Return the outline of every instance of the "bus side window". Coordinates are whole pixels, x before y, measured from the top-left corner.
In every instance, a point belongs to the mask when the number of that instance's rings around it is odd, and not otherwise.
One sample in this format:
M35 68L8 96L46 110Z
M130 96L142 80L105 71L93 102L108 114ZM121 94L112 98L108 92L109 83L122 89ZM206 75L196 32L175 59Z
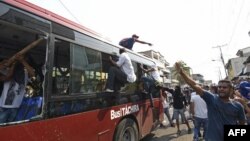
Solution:
M62 41L57 40L57 42L55 42L54 64L53 68L52 79L52 83L53 85L52 90L53 94L60 95L65 94L69 94L69 86L70 68L70 45L68 42Z
M110 64L109 57L111 55L104 53L101 54L102 58L102 73L101 77L102 75L101 80L102 89L101 87L102 91L103 91L105 90L106 84L107 81L109 68L111 67L111 62Z
M71 94L78 93L76 94L83 93L94 93L98 91L97 88L101 81L102 76L101 69L101 53L98 51L84 47L74 44L72 44L72 70L71 74L72 73L70 81L71 89Z

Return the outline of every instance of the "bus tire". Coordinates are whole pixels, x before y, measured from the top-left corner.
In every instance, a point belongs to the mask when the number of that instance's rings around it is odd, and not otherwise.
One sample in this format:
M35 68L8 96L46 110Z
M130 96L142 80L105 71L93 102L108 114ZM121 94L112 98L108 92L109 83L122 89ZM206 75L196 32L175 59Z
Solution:
M138 141L139 139L138 133L138 129L136 124L135 121L129 118L125 118L127 119L123 119L119 124L116 129L113 141Z

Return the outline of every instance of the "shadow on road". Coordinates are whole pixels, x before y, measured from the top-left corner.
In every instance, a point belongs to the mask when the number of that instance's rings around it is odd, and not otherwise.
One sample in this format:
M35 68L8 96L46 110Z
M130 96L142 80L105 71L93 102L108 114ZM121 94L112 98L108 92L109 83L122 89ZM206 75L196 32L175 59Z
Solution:
M192 141L193 137L193 132L192 134L188 134L188 132L184 125L180 125L182 126L181 130L181 134L179 135L176 134L177 129L173 127L161 128L158 129L142 139L141 141Z
M176 133L168 134L169 135L164 135L160 137L154 136L156 135L152 133L152 134L149 135L142 139L141 141L171 141L173 139L177 138Z

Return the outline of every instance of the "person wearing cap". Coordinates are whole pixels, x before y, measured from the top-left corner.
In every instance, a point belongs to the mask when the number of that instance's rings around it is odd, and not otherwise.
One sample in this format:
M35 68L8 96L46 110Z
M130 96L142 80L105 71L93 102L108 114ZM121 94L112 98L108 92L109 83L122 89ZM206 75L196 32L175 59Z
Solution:
M133 34L132 37L128 38L126 38L122 39L119 43L119 45L128 49L132 50L134 43L137 42L143 44L149 44L147 45L152 46L152 44L144 41L138 40L139 36L135 34Z

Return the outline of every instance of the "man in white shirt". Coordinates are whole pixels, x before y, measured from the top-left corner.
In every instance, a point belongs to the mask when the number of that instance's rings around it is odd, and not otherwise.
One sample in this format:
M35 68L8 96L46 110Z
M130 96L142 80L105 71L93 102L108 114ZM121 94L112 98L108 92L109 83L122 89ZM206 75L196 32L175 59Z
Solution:
M196 95L196 92L192 92L191 96L190 111L193 117L194 123L194 141L198 141L199 139L200 129L202 125L204 130L203 135L203 139L205 136L205 134L207 130L208 124L208 123L207 106L205 102L200 96L201 95Z
M144 69L142 65L141 66L142 71L146 73L148 73L151 75L147 76L143 76L140 81L141 81L139 85L139 88L142 92L143 93L149 94L150 97L151 107L153 107L153 99L152 92L153 88L157 85L155 84L160 84L161 82L161 80L159 72L155 62L154 63L149 69Z
M119 60L116 62L113 60L111 56L110 55L110 60L113 65L115 65L116 66L112 66L109 70L108 77L106 85L106 92L114 92L115 84L116 82L114 81L118 81L118 82L123 84L127 83L131 83L135 82L136 78L136 75L135 75L133 66L130 58L126 52L125 48L121 48L119 51L120 55Z
M174 124L170 116L169 107L168 96L169 92L165 91L162 93L161 99L164 110L164 112L168 120L171 127L174 127ZM165 125L161 124L162 127L165 127L163 126Z
M161 78L157 67L156 64L155 62L149 69L144 69L142 65L141 68L144 71L142 72L149 73L150 73L150 76L147 77L145 76L142 77L141 80L143 83L143 87L146 92L149 93L151 92L152 88L155 84L156 81L160 83L161 82Z

